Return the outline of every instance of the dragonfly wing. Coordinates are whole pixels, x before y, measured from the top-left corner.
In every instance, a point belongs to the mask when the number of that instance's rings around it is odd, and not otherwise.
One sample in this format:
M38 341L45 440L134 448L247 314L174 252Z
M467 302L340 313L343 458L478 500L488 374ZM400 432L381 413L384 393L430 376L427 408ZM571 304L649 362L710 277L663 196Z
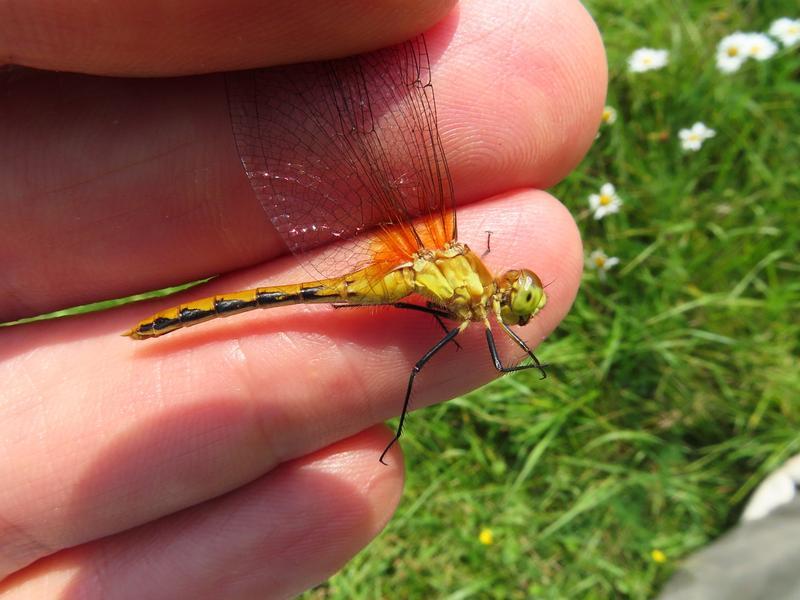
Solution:
M292 252L298 254L334 242L340 242L309 263L315 275L336 276L374 262L401 263L422 247L440 247L455 237L456 227L452 184L439 132L427 48L423 37L402 44L356 57L228 74L226 82L234 136L245 172L263 209Z

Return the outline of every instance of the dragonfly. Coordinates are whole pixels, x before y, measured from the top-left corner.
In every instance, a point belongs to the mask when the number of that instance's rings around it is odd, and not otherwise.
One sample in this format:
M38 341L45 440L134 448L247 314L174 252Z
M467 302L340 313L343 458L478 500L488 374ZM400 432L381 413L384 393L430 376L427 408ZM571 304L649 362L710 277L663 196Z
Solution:
M494 368L503 373L538 367L544 379L545 367L511 326L524 326L546 305L547 297L540 279L531 269L513 269L494 277L479 255L458 240L454 189L438 126L430 57L424 35L392 47L354 57L226 74L226 87L233 134L244 171L265 214L290 249L311 273L308 281L215 295L169 308L143 320L124 334L135 340L153 339L186 327L256 309L308 303L328 303L336 307L371 307L383 305L429 313L446 333L411 368L396 434L380 456L380 463L402 434L416 377L433 356L474 323L482 326ZM508 367L500 359L493 334L492 321L529 356L532 362Z

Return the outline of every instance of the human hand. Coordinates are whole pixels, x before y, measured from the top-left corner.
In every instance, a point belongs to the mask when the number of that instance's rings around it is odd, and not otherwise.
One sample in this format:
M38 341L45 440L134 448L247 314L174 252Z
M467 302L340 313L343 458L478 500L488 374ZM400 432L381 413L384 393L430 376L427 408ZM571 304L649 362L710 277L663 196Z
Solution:
M176 79L111 79L43 72L10 73L5 81L0 116L5 190L0 250L3 267L0 319L7 320L227 272L202 289L106 312L12 327L2 331L0 435L0 578L7 597L102 596L225 598L292 595L330 576L380 531L399 502L403 463L396 446L383 467L377 459L392 433L375 424L399 412L410 367L441 334L428 317L396 311L331 311L325 307L299 307L255 313L199 327L141 346L117 335L151 312L203 295L308 278L281 255L283 244L261 212L243 175L231 138L224 86L218 75ZM519 333L534 345L556 326L575 297L583 261L577 231L566 209L540 189L556 183L579 161L592 140L605 95L605 64L598 34L580 4L558 0L509 4L489 0L463 6L425 35L430 49L439 55L433 66L440 129L459 200L459 239L481 249L487 230L494 231L490 267L528 266L549 283L547 308ZM3 34L2 52L42 67L120 74L181 74L347 53L404 39L443 15L447 7L420 3L414 19L389 18L379 10L349 20L340 3L330 3L328 23L350 23L351 28L318 32L325 22L295 4L280 8L283 38L270 31L270 13L242 7L243 22L233 24L207 12L191 12L193 19L140 45L110 42L142 38L141 21L128 14L112 34L79 13L71 24L59 23L83 50L70 57L68 49ZM461 352L443 349L417 381L413 405L420 407L464 392L495 376L479 327L465 333Z

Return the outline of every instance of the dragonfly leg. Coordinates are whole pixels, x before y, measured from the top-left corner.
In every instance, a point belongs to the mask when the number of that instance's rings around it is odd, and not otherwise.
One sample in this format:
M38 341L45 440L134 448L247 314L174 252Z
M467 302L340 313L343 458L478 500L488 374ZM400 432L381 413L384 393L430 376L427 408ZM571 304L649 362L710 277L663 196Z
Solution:
M395 302L391 306L402 309L416 310L422 312L428 313L440 318L444 318L452 320L458 320L450 313L441 309L430 303L424 306L421 305L403 302ZM446 332L450 330L445 328Z
M487 235L486 249L482 255L481 254L481 258L483 258L487 256L491 251L490 241L491 239L492 231L486 231Z
M532 359L534 364L509 367L503 366L496 348L495 341L490 327L486 327L486 337L490 352L495 368L499 371L505 373L518 371L534 368L539 369L543 379L547 377L545 369L546 365L540 362L533 352L522 339L501 321L500 324L506 334L514 340L528 355Z
M425 306L409 303L401 302L397 302L391 305L396 308L414 310L427 313L433 315L440 327L446 333L450 331L445 324L442 319L457 320L448 312L440 309L430 303ZM461 347L457 340L453 339L453 343L460 351Z
M466 322L461 325L451 330L439 341L419 359L412 369L409 379L407 389L399 422L395 435L380 456L379 461L384 464L388 464L383 460L389 450L399 439L401 435L405 419L408 412L413 384L416 376L430 359L442 348L455 338L470 322Z
M403 302L397 302L389 304L364 304L342 303L333 303L331 306L336 309L345 308L368 307L374 308L380 306L391 306L397 308L414 310L434 315L452 320L458 320L450 313L444 310L438 308L430 303L425 306Z
M397 302L387 305L400 309L404 309L413 310L426 313L433 315L437 322L445 333L449 332L448 328L445 324L442 319L457 320L453 315L444 310L440 309L429 303L425 306L403 302ZM335 308L360 307L374 307L380 305L368 304L357 304L337 303L332 305ZM462 346L455 340L453 340L454 345L460 350Z

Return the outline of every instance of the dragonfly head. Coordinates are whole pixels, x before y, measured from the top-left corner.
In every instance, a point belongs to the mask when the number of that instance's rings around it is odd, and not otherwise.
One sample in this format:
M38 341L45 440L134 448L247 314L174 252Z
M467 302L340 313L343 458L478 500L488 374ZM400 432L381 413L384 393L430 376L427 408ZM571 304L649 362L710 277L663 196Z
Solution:
M545 306L547 299L542 283L538 276L531 271L525 269L508 271L499 277L496 281L500 307L500 317L505 325L526 325L534 315Z

